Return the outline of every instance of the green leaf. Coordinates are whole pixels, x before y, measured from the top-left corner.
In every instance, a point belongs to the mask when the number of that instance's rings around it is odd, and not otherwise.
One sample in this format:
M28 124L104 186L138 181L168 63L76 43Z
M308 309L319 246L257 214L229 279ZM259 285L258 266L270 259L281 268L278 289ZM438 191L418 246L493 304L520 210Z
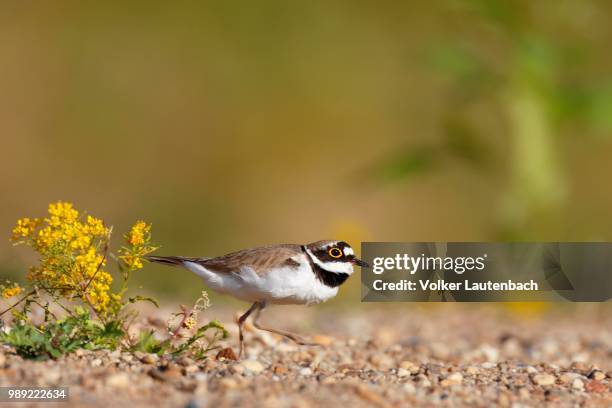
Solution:
M124 336L125 334L120 321L111 321L106 323L103 330L100 334L105 337L114 338L118 338Z
M132 347L131 351L140 351L148 353L162 354L166 351L169 346L169 341L160 341L155 338L153 330L141 332L139 336L139 341Z

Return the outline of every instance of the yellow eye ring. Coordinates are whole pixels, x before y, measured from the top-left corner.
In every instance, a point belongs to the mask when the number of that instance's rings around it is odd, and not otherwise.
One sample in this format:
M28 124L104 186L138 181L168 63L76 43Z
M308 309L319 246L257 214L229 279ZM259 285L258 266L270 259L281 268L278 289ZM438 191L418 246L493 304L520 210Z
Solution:
M328 249L328 254L333 258L337 258L335 259L342 257L343 253L339 248L335 247Z

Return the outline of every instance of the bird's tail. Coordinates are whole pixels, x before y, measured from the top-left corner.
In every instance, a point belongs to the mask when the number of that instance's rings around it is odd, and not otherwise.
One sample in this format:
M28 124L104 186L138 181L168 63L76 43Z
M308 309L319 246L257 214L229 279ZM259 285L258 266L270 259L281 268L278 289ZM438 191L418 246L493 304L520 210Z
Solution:
M213 272L206 269L206 261L212 258L192 257L170 256L145 256L144 258L150 262L157 263L169 266L174 266L183 267L203 278L208 283L212 280L218 279Z
M185 261L193 261L197 258L193 258L174 256L145 256L144 258L150 262L162 264L172 266L184 266Z

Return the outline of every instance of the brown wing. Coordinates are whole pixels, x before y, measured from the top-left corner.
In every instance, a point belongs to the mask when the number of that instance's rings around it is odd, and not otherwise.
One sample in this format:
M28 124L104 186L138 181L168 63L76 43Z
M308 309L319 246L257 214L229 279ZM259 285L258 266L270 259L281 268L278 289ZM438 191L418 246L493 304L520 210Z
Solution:
M303 254L299 245L284 244L286 245L280 245L243 250L214 258L198 260L197 262L212 271L222 273L239 272L242 266L246 266L250 267L259 275L265 274L269 270L276 267L288 266L294 268L299 267L300 263L291 258Z

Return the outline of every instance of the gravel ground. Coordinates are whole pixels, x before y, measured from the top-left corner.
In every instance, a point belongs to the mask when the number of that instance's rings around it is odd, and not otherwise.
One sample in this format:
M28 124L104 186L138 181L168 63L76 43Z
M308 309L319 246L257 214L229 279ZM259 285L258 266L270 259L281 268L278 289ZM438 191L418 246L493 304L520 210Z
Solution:
M322 345L314 347L300 346L246 326L247 356L239 362L218 357L196 362L186 358L173 360L155 355L81 351L55 361L25 361L5 347L0 350L0 386L69 386L71 397L68 403L39 404L46 407L55 406L137 407L162 406L194 407L257 406L289 407L330 406L333 402L349 406L506 406L510 407L577 406L612 407L612 317L609 309L595 306L570 307L527 316L520 310L495 306L453 304L424 306L405 304L380 307L365 305L342 311L329 308L279 307L266 312L262 320L272 327L294 330ZM232 312L214 307L206 313L221 318L233 330ZM237 337L234 332L227 345L235 345Z

